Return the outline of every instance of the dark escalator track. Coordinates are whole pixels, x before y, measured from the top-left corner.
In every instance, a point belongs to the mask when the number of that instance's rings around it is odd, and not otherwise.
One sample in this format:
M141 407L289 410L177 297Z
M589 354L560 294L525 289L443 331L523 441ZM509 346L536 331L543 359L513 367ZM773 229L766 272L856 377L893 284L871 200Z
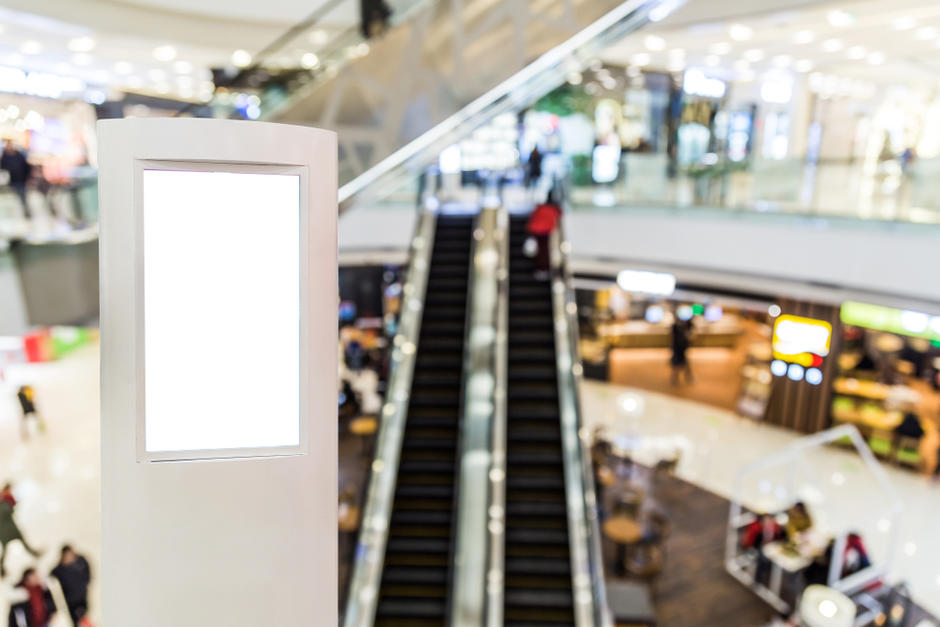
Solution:
M407 418L406 422L375 622L378 627L405 627L446 626L451 573L452 535L454 519L456 475L468 280L473 222L473 217L440 215L437 222Z
M510 224L508 370L505 571L504 624L515 626L536 626L573 625L574 621L568 526L556 365L551 282L534 278L535 262L521 252L526 238L524 217L513 217Z

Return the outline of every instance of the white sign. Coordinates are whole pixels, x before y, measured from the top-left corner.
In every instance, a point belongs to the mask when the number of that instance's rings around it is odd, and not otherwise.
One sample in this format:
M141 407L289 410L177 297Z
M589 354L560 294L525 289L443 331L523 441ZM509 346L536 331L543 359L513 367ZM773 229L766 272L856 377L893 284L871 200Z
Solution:
M57 98L66 93L82 92L87 85L81 79L37 72L27 72L18 68L0 66L0 91L4 92L24 94L41 97Z
M145 443L146 453L297 447L300 443L300 176L294 175L148 169L143 171Z
M662 296L669 296L675 291L676 279L674 275L647 271L625 270L618 274L617 283L624 291L643 293Z
M683 79L683 91L688 94L718 99L723 97L726 91L726 83L719 79L708 77L701 70L695 69L690 69L685 72Z

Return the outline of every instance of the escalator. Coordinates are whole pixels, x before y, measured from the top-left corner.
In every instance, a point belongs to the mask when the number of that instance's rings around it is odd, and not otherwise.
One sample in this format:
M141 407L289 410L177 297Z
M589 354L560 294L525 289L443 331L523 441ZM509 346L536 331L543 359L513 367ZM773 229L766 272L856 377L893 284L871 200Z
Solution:
M551 281L535 279L535 261L523 254L526 217L515 217L510 220L509 257L509 323L507 396L505 582L504 605L505 625L573 625L575 620L558 387Z
M467 302L468 276L470 270L473 217L462 215L440 215L437 220L419 340L386 545L384 564L374 624L380 626L441 626L446 624L451 575L451 551L455 512L455 492Z

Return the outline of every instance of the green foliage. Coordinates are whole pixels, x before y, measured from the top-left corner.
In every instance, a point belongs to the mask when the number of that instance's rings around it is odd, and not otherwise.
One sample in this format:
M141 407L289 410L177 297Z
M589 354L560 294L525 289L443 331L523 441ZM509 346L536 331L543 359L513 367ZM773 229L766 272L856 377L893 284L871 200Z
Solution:
M583 113L589 117L593 117L593 110L594 102L593 97L586 93L581 86L565 84L539 99L533 107L534 110L548 112L562 117L571 115L575 113Z

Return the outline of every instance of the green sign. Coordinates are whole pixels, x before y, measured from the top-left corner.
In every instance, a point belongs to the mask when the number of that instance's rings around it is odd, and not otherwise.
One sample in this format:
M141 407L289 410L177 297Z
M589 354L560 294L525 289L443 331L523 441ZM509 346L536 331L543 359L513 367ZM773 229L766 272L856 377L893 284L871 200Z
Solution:
M923 338L934 341L940 341L940 316L932 316L925 313L908 310L903 310L852 301L848 301L842 304L840 316L843 323L907 336Z

